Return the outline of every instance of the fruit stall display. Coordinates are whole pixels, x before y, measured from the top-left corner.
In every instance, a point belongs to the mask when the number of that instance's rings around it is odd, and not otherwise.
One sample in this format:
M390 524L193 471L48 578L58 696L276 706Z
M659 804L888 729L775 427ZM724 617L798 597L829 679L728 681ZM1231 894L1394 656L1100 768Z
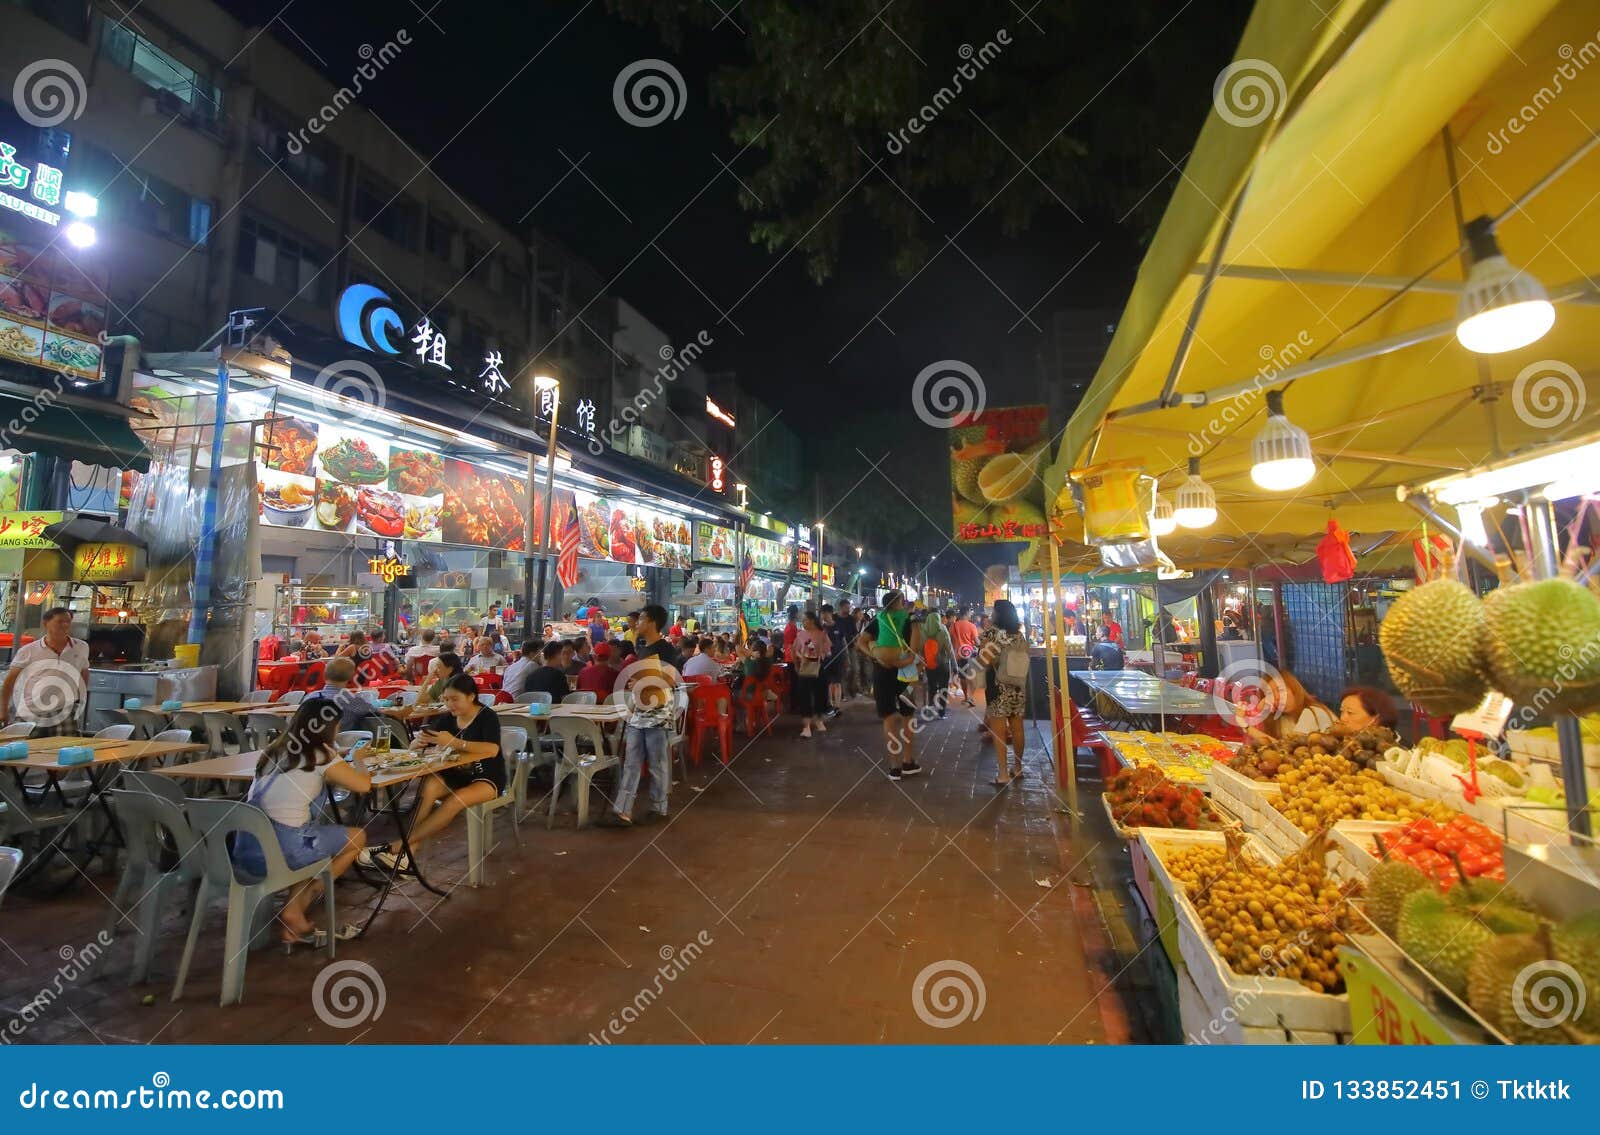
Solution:
M1108 814L1119 833L1126 838L1132 835L1131 829L1147 826L1191 830L1219 826L1220 819L1202 792L1192 785L1176 783L1157 767L1137 766L1120 770L1107 784L1103 797Z
M1129 767L1149 766L1158 768L1174 781L1187 784L1200 785L1206 781L1206 772L1215 761L1231 759L1233 747L1213 737L1203 734L1160 733L1148 731L1107 731L1102 734L1116 751L1122 763Z

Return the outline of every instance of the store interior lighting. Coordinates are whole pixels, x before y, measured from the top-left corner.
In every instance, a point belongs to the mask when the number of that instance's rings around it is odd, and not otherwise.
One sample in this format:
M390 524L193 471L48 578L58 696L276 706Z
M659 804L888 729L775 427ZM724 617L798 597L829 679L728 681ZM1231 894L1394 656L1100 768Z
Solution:
M1484 470L1433 482L1422 487L1440 502L1451 505L1481 502L1494 497L1501 497L1527 490L1544 490L1547 499L1560 499L1600 490L1600 441L1594 441L1567 449L1514 460Z
M1555 310L1545 289L1536 277L1511 265L1499 248L1491 220L1481 215L1465 225L1472 264L1457 306L1457 340L1470 351L1482 354L1497 354L1526 346L1542 338L1554 324Z

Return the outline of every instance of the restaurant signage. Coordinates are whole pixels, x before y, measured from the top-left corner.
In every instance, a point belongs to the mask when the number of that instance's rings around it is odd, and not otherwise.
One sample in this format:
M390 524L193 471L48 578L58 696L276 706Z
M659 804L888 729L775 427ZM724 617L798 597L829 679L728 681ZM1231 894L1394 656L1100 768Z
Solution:
M20 229L0 225L0 355L83 378L98 380L101 376L103 337L108 322L104 297L107 281L103 270L82 260L69 249L48 241L41 235L30 236Z
M60 169L40 161L30 169L27 164L16 162L16 145L0 140L0 205L53 226L60 223L60 213L52 211L61 201L63 175ZM28 190L31 201L12 195L11 190L19 191Z
M720 456L713 454L709 460L709 470L708 485L714 492L723 493L726 487L725 476L725 463Z
M388 556L373 556L368 559L368 569L370 573L379 577L386 586L392 584L399 578L410 575L410 565L397 558Z
M369 284L357 283L343 289L335 303L335 322L342 340L362 349L398 358L406 353L406 341L419 366L434 366L446 371L454 370L448 359L449 344L446 331L432 323L430 316L423 314L408 328L386 291ZM509 391L510 384L503 374L503 352L486 349L478 377L483 392L489 396Z
M692 566L690 527L687 520L638 505L621 498L574 490L570 495L579 521L579 554L583 557L625 564L683 569Z
M73 552L73 576L76 581L88 583L103 582L124 582L142 579L145 573L144 549L124 543L86 543L78 546Z
M1048 459L1049 408L1043 404L988 408L979 414L960 418L948 432L954 541L959 544L1012 541L1038 538L1048 532L1044 512L1042 470Z
M0 512L0 548L53 549L56 545L42 535L45 528L64 519L64 512L56 511L25 510L21 511Z
M735 562L735 535L732 529L702 521L696 523L695 540L695 560L699 562L729 566L733 566Z

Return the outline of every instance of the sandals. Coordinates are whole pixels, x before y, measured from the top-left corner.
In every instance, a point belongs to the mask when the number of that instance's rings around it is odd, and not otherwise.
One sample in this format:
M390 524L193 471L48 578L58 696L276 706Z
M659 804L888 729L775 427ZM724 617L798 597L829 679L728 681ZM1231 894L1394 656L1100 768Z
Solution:
M291 954L299 947L306 947L315 950L325 949L329 943L330 931L315 927L310 933L293 937L280 939L284 947L285 954ZM334 940L343 942L353 940L361 935L361 928L353 924L345 923L332 933Z

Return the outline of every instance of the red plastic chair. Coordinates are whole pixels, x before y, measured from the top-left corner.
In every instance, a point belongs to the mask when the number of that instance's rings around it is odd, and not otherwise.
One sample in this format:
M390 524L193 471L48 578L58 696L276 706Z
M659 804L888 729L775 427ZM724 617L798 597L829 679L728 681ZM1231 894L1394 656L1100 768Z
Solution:
M1119 770L1121 765L1112 746L1098 733L1090 730L1075 703L1067 702L1071 712L1071 736L1074 749L1087 748L1098 757L1101 778L1106 781Z
M738 699L744 710L746 730L753 738L759 730L764 730L772 723L772 715L767 698L770 688L770 677L766 683L749 676L741 681L738 692Z
M474 676L474 680L480 692L500 691L502 684L501 676L493 673L482 673Z
M1196 674L1192 672L1187 672L1179 679L1177 684L1186 688L1195 688L1198 678Z
M714 734L719 742L721 762L725 765L730 761L733 753L733 697L731 689L713 679L707 678L702 682L696 682L690 690L690 756L697 767L701 763L705 740Z
M1452 719L1447 717L1437 717L1430 714L1423 708L1415 703L1411 703L1410 707L1413 723L1413 736L1419 738L1424 735L1424 730L1431 737L1442 740L1447 739L1449 726Z
M685 681L695 686L714 686L723 685L715 678L708 675L684 675Z
M765 685L777 697L779 713L787 713L791 705L792 681L788 664L774 664L771 668Z

